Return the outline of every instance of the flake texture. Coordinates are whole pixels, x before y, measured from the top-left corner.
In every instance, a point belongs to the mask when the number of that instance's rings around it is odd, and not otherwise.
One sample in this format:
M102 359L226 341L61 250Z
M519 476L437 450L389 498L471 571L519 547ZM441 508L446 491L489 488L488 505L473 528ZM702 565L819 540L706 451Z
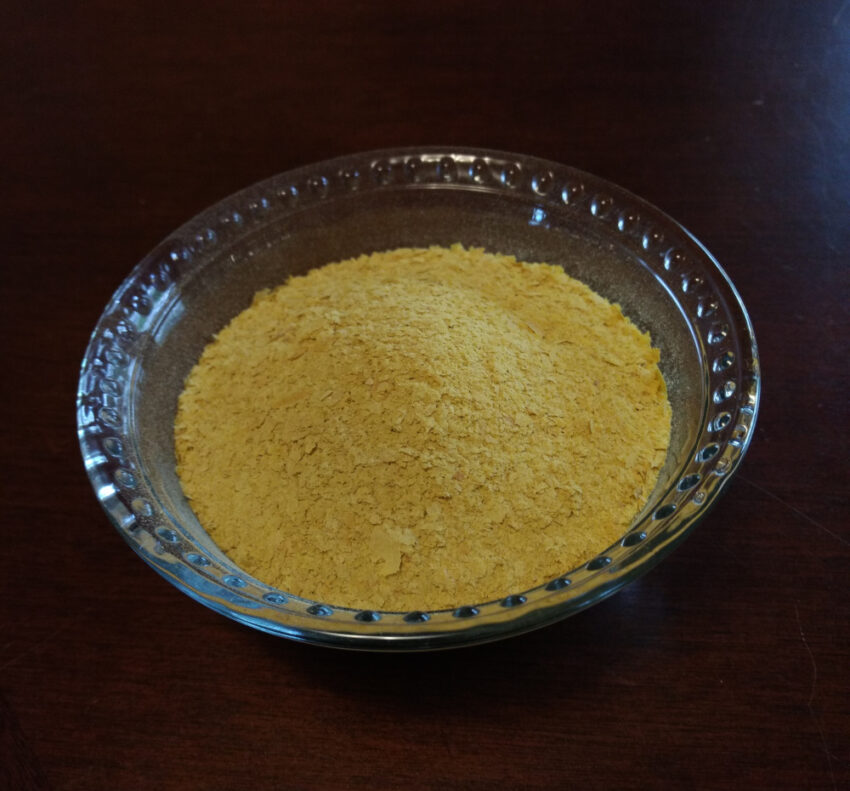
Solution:
M669 443L671 414L656 348L619 310L559 268L454 245L450 248L400 249L330 264L256 296L252 305L218 334L191 373L179 401L175 430L179 478L198 518L223 551L248 574L292 594L341 606L397 611L446 608L485 601L525 590L582 564L623 535L653 489Z

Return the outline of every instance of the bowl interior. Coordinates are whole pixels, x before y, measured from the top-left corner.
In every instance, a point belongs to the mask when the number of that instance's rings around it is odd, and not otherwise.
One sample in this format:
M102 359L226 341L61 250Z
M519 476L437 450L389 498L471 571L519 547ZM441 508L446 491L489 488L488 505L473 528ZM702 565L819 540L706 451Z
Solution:
M346 201L318 204L292 215L273 220L218 249L207 260L188 271L158 311L162 317L151 335L157 341L146 345L137 357L138 371L131 408L139 457L162 506L180 524L202 531L182 492L175 470L173 431L177 400L187 376L207 343L230 319L249 306L255 293L322 264L380 250L458 243L516 256L519 260L557 264L607 298L620 304L625 314L642 330L648 331L661 352L661 364L674 417L669 452L648 510L692 451L698 435L705 396L700 347L677 298L635 252L604 239L585 223L535 221L536 202L520 199L506 202L503 196L471 191L426 189L359 195ZM217 553L214 543L207 541L207 551Z

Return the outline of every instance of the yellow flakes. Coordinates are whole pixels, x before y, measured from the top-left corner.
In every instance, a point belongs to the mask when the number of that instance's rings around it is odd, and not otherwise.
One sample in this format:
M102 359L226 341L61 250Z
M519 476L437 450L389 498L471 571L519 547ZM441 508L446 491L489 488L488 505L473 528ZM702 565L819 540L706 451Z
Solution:
M401 611L447 608L486 601L530 588L582 564L623 535L653 489L669 440L671 414L655 348L618 309L558 268L454 245L450 248L400 249L331 264L256 295L252 305L219 333L191 373L179 401L175 432L179 478L196 514L213 539L245 572L292 594L340 606Z

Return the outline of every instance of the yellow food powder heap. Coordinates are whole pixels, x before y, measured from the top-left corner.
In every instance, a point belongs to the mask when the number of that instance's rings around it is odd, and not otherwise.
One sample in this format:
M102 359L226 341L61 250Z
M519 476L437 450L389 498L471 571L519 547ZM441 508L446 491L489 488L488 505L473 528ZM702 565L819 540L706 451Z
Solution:
M622 536L652 491L669 442L671 414L655 348L619 309L555 266L517 262L515 258L457 246L401 249L330 264L254 297L253 304L217 335L191 373L179 401L175 430L179 478L198 518L221 549L248 574L292 594L341 606L401 611L447 608L490 600L530 588L582 564Z

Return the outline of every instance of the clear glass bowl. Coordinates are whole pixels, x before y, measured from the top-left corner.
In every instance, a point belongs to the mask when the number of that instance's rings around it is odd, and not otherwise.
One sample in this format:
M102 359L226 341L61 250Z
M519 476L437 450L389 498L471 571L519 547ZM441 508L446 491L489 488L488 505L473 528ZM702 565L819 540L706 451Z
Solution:
M682 540L714 503L743 457L753 432L759 402L760 382L757 351L750 319L734 287L716 261L694 237L659 210L617 186L571 168L527 156L482 150L437 147L369 152L311 165L271 178L221 201L177 230L136 266L104 309L83 360L77 399L78 432L85 466L98 499L121 535L142 558L185 593L224 615L263 631L317 644L376 650L417 650L459 646L501 638L536 628L583 610L646 572ZM254 293L324 263L378 250L457 243L558 265L621 307L658 345L673 412L672 440L658 487L623 539L586 563L530 590L506 590L501 600L459 603L455 610L423 612L359 611L296 597L251 577L225 557L202 528L183 495L175 471L173 420L182 383L212 335L249 304Z

